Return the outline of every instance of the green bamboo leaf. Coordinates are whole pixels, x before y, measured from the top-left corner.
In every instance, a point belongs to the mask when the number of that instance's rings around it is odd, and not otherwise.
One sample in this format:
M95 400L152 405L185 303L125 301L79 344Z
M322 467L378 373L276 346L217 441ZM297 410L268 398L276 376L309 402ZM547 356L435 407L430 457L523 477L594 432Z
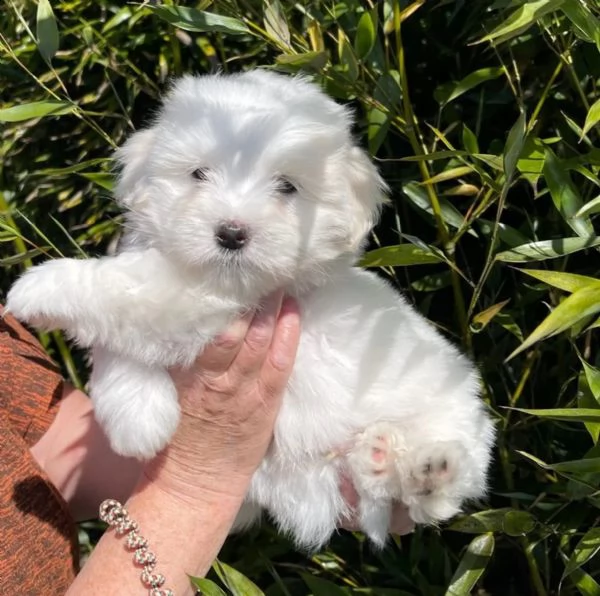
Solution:
M472 590L484 571L494 551L495 543L493 533L486 533L473 539L469 545L466 552L463 556L446 592L444 596L469 596Z
M445 271L435 274L427 275L411 283L411 287L415 290L421 292L426 292L435 291L450 286L452 282L452 273L449 271Z
M38 48L43 58L49 63L59 48L59 34L55 16L53 12L52 7L49 0L38 0L36 20L36 29Z
M451 180L456 178L463 177L474 172L473 168L469 166L459 166L442 172L422 182L421 184L426 185L436 184L440 182Z
M444 106L472 89L485 82L491 80L498 78L504 74L504 69L501 67L486 67L478 70L470 74L458 82L452 83L447 83L440 86L434 91L434 97L437 102Z
M548 468L561 473L584 474L596 474L600 472L600 458L588 458L584 459L563 462L547 465Z
M571 327L584 318L594 314L600 311L600 293L597 287L586 287L575 292L562 301L515 351L509 356L507 360L512 358L516 355L539 341L560 333Z
M45 246L32 249L22 253L12 255L4 258L0 258L0 266L9 267L20 264L44 253L50 248Z
M556 258L600 245L600 238L596 237L590 238L565 238L527 243L496 254L495 258L500 261L516 263L534 261L542 261L548 259Z
M348 596L349 592L345 589L336 585L332 582L319 577L314 576L307 573L300 573L301 577L308 587L312 596Z
M355 53L358 59L363 60L369 55L373 48L377 39L376 30L376 22L371 11L365 11L360 18L358 22L354 43L354 47Z
M225 592L215 583L205 578L195 577L190 576L190 581L193 587L199 590L202 596L227 596Z
M286 48L290 48L290 33L284 10L279 0L264 0L264 23L265 29L270 36Z
M108 164L112 163L112 160L108 158L94 158L94 159L83 161L70 166L59 168L44 168L31 173L31 174L46 176L54 175L63 176L82 171L88 168L95 167L102 164Z
M536 525L535 519L529 512L517 510L509 510L504 517L502 530L506 535L515 537L520 536L524 536L532 532Z
M76 108L70 103L59 101L38 101L14 106L8 108L0 109L0 122L17 122L48 116L59 116L72 113Z
M584 204L576 214L576 217L581 217L591 215L589 214L600 212L600 194L599 196L591 200Z
M92 173L80 172L79 175L91 181L101 187L109 191L112 191L114 186L114 176L108 173Z
M569 575L569 579L577 588L582 596L598 596L600 593L600 585L588 574L579 568L575 570Z
M517 168L523 178L529 182L535 190L539 179L543 171L545 160L545 151L546 147L539 139L532 136L528 136L525 141L519 160L517 162Z
M243 22L238 19L195 9L179 6L156 5L146 4L145 7L153 12L160 18L166 21L172 25L181 29L194 32L217 32L234 35L247 34L252 34L250 30Z
M561 6L561 10L573 24L573 30L577 36L587 42L598 43L597 33L600 29L600 22L588 8L586 5L579 0L565 0ZM600 51L600 46L597 47Z
M490 33L476 42L476 44L491 41L498 43L502 43L510 39L519 35L528 29L543 17L559 9L565 0L529 0L522 5L516 10Z
M503 153L503 168L507 180L511 179L524 148L526 140L526 118L525 113L521 111L517 120L509 132L507 138Z
M600 405L600 369L592 366L585 361L586 360L581 359L581 363L582 363L589 388L598 404Z
M341 68L346 74L350 81L353 82L357 80L359 75L359 64L353 49L346 36L343 30L339 28L338 35L338 57Z
M458 150L452 151L442 151L434 152L427 154L412 156L401 157L399 161L408 162L430 161L434 161L444 159L449 159L461 156L467 156L469 155L468 151L462 151Z
M297 68L309 68L319 71L325 67L328 61L328 54L323 51L316 51L297 54L283 54L276 57L276 63L281 66Z
M596 396L592 391L585 368L578 374L577 381L577 404L578 408L591 409L595 409L600 408L600 395ZM586 422L584 424L586 429L595 444L596 445L600 436L600 424L596 423ZM596 376L592 373L592 382L595 382ZM580 361L584 362L580 356Z
M549 285L563 290L572 293L585 288L594 286L600 290L600 280L595 278L576 274L546 270L519 269L519 271L537 279Z
M585 123L583 128L583 132L582 136L586 134L594 126L600 121L600 99L598 99L590 108L586 117Z
M466 124L463 124L462 131L462 137L463 145L466 151L471 154L477 154L480 152L479 148L478 141L474 133L470 130Z
M409 182L402 187L402 190L412 203L429 214L433 216L433 210L425 189L419 184L415 182ZM439 203L443 220L452 227L459 229L464 223L464 216L449 202L446 199L440 198ZM471 230L468 232L472 235L476 235L475 231Z
M508 299L491 306L473 317L470 327L474 333L478 333L484 329L489 324L493 318L497 316L500 312L510 301L510 299Z
M213 569L217 574L220 580L222 581L233 596L264 596L264 593L250 580L238 571L222 562L216 560L213 565Z
M547 147L544 168L544 176L554 203L556 207L567 223L577 234L583 238L588 238L594 234L594 229L588 218L577 217L577 213L584 204L577 188L574 184L563 160L558 159L552 150Z
M510 408L522 413L543 418L572 422L591 422L596 423L600 422L600 409L570 408L536 409ZM543 464L546 468L549 464Z
M527 512L509 508L503 508L478 512L460 518L451 524L447 529L464 533L479 534L486 532L503 532L509 535L514 536L527 534L533 530L536 524L535 519L532 514Z
M376 249L366 253L360 261L360 267L406 266L439 263L442 259L437 254L430 250L408 243L404 244Z

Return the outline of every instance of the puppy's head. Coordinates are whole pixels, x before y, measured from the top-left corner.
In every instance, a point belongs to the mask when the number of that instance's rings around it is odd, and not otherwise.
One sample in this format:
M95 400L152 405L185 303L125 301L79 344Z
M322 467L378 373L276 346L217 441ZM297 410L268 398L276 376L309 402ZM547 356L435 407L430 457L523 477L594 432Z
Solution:
M188 269L268 290L295 281L301 283L327 271L332 263L357 256L383 202L384 185L373 164L351 139L349 113L306 80L255 70L241 75L186 77L176 83L152 127L133 135L116 155L122 166L116 196L129 210L128 218L134 244L155 247Z

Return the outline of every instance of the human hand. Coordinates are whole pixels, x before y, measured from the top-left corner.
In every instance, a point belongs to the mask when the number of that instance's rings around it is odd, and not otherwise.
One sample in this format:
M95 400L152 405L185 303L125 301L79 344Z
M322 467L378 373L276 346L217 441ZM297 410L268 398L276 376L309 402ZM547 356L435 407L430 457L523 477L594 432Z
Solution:
M283 300L280 292L266 299L261 310L242 317L210 345L191 368L172 370L172 376L179 392L181 411L181 422L169 446L145 467L145 475L151 481L187 500L194 500L197 494L215 493L221 497L244 498L252 475L265 455L272 438L274 425L286 384L293 367L300 331L298 306L291 298Z

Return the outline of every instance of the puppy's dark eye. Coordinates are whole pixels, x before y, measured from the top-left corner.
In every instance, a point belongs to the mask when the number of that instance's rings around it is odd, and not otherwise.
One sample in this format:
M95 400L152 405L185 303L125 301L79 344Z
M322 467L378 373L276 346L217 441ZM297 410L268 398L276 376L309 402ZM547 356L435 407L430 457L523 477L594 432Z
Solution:
M208 178L208 169L206 168L198 168L192 172L192 177L197 180L202 181L206 181Z
M290 195L296 193L297 189L295 185L287 179L280 176L277 180L277 189L279 193L286 195Z

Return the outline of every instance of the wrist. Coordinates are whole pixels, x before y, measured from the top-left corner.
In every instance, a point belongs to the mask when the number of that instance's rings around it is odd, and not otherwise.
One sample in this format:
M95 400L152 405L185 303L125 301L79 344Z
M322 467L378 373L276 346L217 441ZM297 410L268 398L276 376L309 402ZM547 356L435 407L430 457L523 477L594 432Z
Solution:
M187 466L172 454L160 454L144 466L138 486L139 490L151 485L172 498L193 507L198 505L219 503L226 501L239 508L245 497L248 490L253 472L232 471L231 469L191 468Z

